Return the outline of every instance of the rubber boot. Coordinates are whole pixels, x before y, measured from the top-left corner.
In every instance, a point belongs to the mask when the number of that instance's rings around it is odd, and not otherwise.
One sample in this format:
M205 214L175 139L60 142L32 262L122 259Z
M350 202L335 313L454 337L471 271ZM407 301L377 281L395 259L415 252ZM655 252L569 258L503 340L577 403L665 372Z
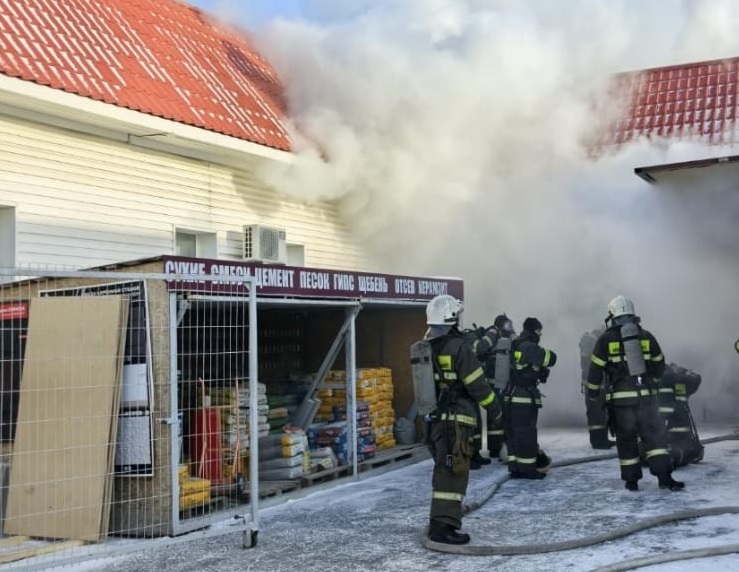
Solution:
M475 470L480 469L482 466L491 464L491 459L481 456L479 452L471 456L470 463L470 469Z
M636 481L626 481L624 487L625 485L625 489L633 492L638 491L638 482Z
M470 535L465 533L460 533L450 525L432 520L430 524L429 535L430 540L438 543L458 545L466 544L470 542Z
M677 481L673 479L671 473L666 473L658 476L659 488L662 489L668 489L672 491L678 491L684 489L685 485L683 482Z
M595 450L608 450L615 446L617 442L607 439L603 441L599 441L591 442L591 448Z

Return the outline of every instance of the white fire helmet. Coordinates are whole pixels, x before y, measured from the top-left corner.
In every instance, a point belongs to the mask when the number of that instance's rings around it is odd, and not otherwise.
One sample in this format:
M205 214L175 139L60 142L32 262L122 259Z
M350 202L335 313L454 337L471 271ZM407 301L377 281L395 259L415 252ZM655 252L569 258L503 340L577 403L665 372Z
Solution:
M633 302L629 299L621 295L619 295L612 299L608 304L609 318L615 318L626 315L635 315L635 310Z
M438 295L429 301L426 308L427 321L427 325L453 325L458 323L461 314L463 310L463 305L461 301L450 295Z

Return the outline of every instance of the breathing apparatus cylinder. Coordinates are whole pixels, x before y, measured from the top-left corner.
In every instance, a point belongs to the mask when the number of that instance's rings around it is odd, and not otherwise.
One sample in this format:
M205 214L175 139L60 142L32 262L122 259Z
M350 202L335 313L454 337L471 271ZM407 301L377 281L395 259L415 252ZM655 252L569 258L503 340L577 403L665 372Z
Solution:
M620 329L624 350L624 354L630 376L641 376L645 374L647 370L645 361L640 342L638 324L634 321L629 321L622 324Z
M495 350L495 368L494 379L496 383L496 386L505 386L508 382L510 378L510 372L511 364L510 360L511 344L511 338L499 337L496 343Z
M430 342L426 340L419 340L411 345L410 352L411 365L414 389L415 402L418 408L418 415L424 416L437 408L437 400L434 376L433 355L433 351Z

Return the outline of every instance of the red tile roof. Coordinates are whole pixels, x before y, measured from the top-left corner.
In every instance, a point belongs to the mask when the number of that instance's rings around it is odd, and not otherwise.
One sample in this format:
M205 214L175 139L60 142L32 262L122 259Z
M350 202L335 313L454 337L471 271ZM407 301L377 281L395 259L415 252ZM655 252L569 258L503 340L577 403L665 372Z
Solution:
M739 85L739 57L728 59L685 64L621 74L616 77L616 91L624 98L626 106L623 116L613 127L611 141L620 144L642 136L650 138L662 137L675 139L700 140L710 144L730 144L735 143L737 106L737 89Z
M290 150L290 140L285 126L286 106L281 85L274 71L256 51L245 34L228 30L197 9L174 0L0 0L0 73L45 85L83 96L220 133L277 149Z

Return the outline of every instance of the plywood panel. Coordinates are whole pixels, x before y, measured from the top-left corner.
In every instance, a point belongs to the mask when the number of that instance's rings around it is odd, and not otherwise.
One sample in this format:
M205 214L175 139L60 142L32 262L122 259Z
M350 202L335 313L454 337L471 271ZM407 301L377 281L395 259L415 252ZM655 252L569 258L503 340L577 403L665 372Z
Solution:
M113 450L120 386L122 334L127 312L127 300L113 297L91 297L87 298L39 298L31 301L27 346L21 386L18 422L12 462L5 530L6 534L98 541L107 524L108 507L105 502L110 493Z

